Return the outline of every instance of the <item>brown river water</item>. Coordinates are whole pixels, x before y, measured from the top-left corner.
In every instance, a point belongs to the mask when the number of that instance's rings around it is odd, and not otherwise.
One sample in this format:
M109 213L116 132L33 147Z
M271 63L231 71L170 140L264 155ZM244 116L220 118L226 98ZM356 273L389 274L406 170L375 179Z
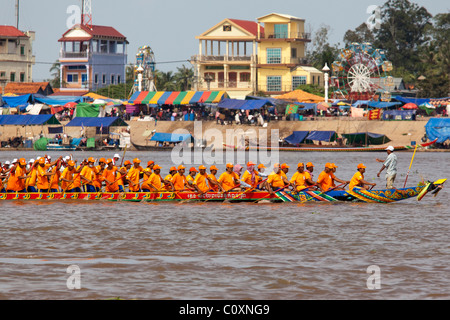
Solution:
M105 299L116 297L127 299L233 300L242 299L272 300L348 299L450 299L450 223L449 190L445 188L435 199L431 194L420 202L414 199L392 204L339 203L335 204L308 203L304 204L289 203L275 204L186 203L66 202L0 202L0 299ZM316 166L315 179L326 161L339 165L337 176L350 181L357 164L363 162L367 167L366 180L382 186L385 180L375 176L382 165L373 159L386 157L385 153L280 153L280 161L291 165L291 176L297 163L312 161ZM417 153L408 180L408 185L415 185L423 178L433 180L450 177L450 158L448 153ZM163 166L163 175L171 164L170 153L127 152L127 159L138 157L145 161L152 160ZM413 153L399 152L397 187L403 186ZM28 159L39 156L37 152L1 152L0 162L24 156ZM79 269L77 289L70 288L68 279L74 275L67 269L74 266ZM111 157L113 153L89 153L75 152L73 157L80 159L91 156ZM372 280L372 266L378 267L378 288L369 287Z

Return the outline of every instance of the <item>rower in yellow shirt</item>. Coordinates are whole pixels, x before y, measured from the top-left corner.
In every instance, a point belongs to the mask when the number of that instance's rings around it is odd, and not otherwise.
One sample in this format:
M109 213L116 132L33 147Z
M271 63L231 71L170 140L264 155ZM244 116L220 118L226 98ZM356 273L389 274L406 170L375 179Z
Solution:
M183 165L179 165L177 169L178 169L178 172L172 176L172 181L174 188L175 191L179 191L190 190L190 189L187 182L185 174L185 168Z
M232 163L228 163L226 166L226 172L222 173L218 180L218 182L221 186L224 191L225 192L232 191L232 190L240 185L239 178L239 176L233 171L234 167Z
M247 169L243 174L241 178L241 186L246 187L244 188L251 189L256 188L261 180L259 178L258 180L259 174L259 173L255 168L255 163L254 163L250 161L247 164Z
M167 191L173 191L174 189L174 187L172 182L173 174L174 176L177 172L177 168L175 167L171 167L169 171L169 173L164 179L164 190Z
M198 172L198 171L195 167L191 167L189 171L189 173L186 177L186 181L187 181L189 188L187 189L192 190L196 190L194 186L193 187L193 183L195 179L196 175Z
M123 187L121 190L120 189L119 181L123 180L122 179L121 175L118 171L118 167L114 166L114 162L111 158L106 160L107 165L102 174L102 179L105 183L105 191L109 193L113 193L114 192L123 191Z
M321 192L325 192L329 191L332 187L333 180L331 176L332 171L333 167L332 167L331 163L326 163L324 170L321 172L317 181L317 184Z
M311 179L311 177L309 173L304 170L304 163L299 163L297 167L297 171L293 176L290 181L290 182L293 186L293 190L300 192L306 189L310 186L314 185L314 183Z
M275 191L279 191L291 185L291 184L288 180L285 175L285 173L281 168L280 164L276 163L274 166L274 170L269 176L267 182L268 186L268 190L270 194L274 194Z
M130 192L140 192L140 180L142 172L144 169L140 166L141 160L137 158L136 157L133 161L133 165L128 172L126 179L127 180L129 184L129 188Z
M204 165L200 165L199 168L199 172L196 176L194 180L193 184L192 184L198 193L203 194L209 191L208 179L208 175L206 172L206 168Z
M96 178L97 171L94 165L95 161L94 157L90 157L87 162L89 163L85 166L84 166L80 174L80 176L83 182L84 188L84 192L92 193L96 192L96 189L94 185L94 181Z
M360 188L369 189L369 186L376 186L376 184L374 183L370 183L364 180L364 175L366 167L364 164L359 164L357 167L357 171L352 178L349 185L349 190L352 191L356 188Z
M152 165L153 172L150 176L147 181L147 184L150 188L149 193L150 189L152 192L158 192L162 191L163 187L163 180L160 174L161 168L159 165L155 164Z
M221 186L216 177L217 171L218 173L218 168L214 165L213 164L210 168L210 173L208 176L208 181L209 187L212 192L218 192L219 190L222 192L224 191Z

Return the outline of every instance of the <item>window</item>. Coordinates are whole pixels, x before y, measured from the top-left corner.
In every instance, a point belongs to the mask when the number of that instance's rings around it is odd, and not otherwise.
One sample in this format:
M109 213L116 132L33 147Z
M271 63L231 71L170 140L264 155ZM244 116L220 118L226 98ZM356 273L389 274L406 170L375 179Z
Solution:
M1 79L5 79L6 77L6 72L5 71L1 71L0 73L0 77Z
M223 31L226 32L231 32L232 30L232 26L230 25L223 25Z
M252 75L248 72L241 72L240 75L240 82L250 82L251 76Z
M98 79L99 81L98 76L98 74L95 74L94 77L94 83L97 84L98 84Z
M16 73L12 72L10 74L10 80L11 82L15 82L15 74Z
M109 53L115 54L116 52L116 42L114 41L110 41L109 44Z
M281 76L268 76L267 79L267 91L272 92L277 92L281 91Z
M92 52L96 52L94 53L98 52L98 40L93 40L92 43Z
M87 84L87 74L83 74L81 75L82 79L82 83L83 85Z
M121 84L121 75L117 75L117 83L120 84Z
M115 83L115 75L111 75L111 83L109 83L114 85Z
M20 82L25 82L25 73L21 72L23 73L20 73Z
M67 77L67 82L70 83L78 83L78 74L68 74Z
M104 73L102 76L102 83L105 84L106 84L106 76Z
M100 52L103 53L107 53L108 47L108 42L105 40L101 40L100 48Z
M274 27L274 38L279 38L277 39L283 38L281 39L288 38L288 25L286 24L275 24Z
M21 46L20 49L20 53L23 57L25 54L25 46Z
M292 90L294 90L300 86L301 85L305 85L307 83L307 79L306 76L293 76L292 79Z
M281 48L268 48L267 51L267 63L270 64L280 64L281 62Z
M80 65L76 66L68 66L68 70L86 70L86 66L84 65Z
M312 76L312 83L314 86L315 82L315 76Z
M297 58L297 48L291 48L291 58Z

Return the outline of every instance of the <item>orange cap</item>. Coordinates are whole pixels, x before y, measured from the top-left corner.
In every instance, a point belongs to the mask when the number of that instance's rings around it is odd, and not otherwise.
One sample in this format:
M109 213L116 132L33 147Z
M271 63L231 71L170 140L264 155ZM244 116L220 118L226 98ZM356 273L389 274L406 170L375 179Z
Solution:
M178 170L184 169L186 168L182 165L179 165L178 168Z
M173 166L170 168L170 171L177 171L177 168Z
M250 161L247 163L247 166L253 166L256 164Z
M267 168L263 165L265 164L259 164L258 167L258 169L265 168Z
M95 162L95 159L92 157L91 156L88 160L88 162Z
M99 163L103 162L101 163L106 163L106 159L104 158L100 158L99 161Z
M19 163L22 165L26 165L27 164L26 159L22 158L20 160L19 158Z
M153 168L153 170L161 169L163 168L158 165L154 165Z
M297 169L299 167L304 167L304 163L298 163Z
M41 157L39 160L39 164L45 164L45 159Z
M148 161L147 166L151 166L149 165L154 164L154 161Z
M191 167L189 171L190 172L194 172L192 171L197 172L199 171L195 168L195 167Z
M289 166L285 163L284 162L281 166L282 169L286 168L290 168L290 166Z
M199 170L206 170L206 167L204 165L200 165L199 168Z
M75 166L75 162L73 160L69 160L71 161L68 161L68 166Z
M360 164L356 167L359 169L364 168L365 170L366 166L363 165L365 164L360 163L362 164Z
M112 159L107 159L106 163L109 164L109 163L113 163Z
M214 170L218 171L218 168L214 165L213 164L210 168L210 171Z
M338 166L336 164L332 163L331 162L331 166L334 168L338 168Z
M124 163L125 167L127 165L133 164L128 160L127 159Z
M141 160L137 158L136 157L133 161L133 163L141 163Z
M306 165L306 167L313 167L315 166L311 163L313 162L308 162Z
M231 163L229 163L225 165L227 166L225 167L230 168L234 168L234 165Z

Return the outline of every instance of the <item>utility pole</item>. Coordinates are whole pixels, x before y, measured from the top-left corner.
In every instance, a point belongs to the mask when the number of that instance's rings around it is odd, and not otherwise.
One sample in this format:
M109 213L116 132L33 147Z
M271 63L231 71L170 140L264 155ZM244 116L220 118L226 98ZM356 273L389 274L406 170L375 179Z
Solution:
M16 0L15 11L16 9L16 28L19 29L19 0Z

